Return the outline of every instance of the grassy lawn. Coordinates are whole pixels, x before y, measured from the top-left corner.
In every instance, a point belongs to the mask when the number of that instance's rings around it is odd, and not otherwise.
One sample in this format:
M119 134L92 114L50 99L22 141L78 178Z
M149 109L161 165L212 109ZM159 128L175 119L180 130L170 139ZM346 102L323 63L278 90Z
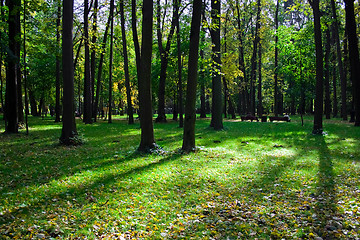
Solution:
M52 119L30 118L30 133L27 137L23 129L19 135L0 135L0 239L208 239L312 239L319 237L326 239L356 239L360 237L360 129L336 119L323 121L327 136L312 136L312 118L306 116L302 127L300 118L294 117L290 123L278 123L244 122L228 120L224 122L225 130L216 132L208 128L210 119L197 120L196 144L200 147L198 152L184 155L179 152L182 142L182 129L178 128L178 123L171 121L165 124L155 124L155 138L164 151L159 151L150 155L143 155L135 152L140 140L139 123L129 126L124 119L115 119L111 125L103 121L88 125L78 122L77 129L86 143L76 147L59 146L58 141L61 131L61 124L55 124ZM4 121L0 122L0 131L4 131Z

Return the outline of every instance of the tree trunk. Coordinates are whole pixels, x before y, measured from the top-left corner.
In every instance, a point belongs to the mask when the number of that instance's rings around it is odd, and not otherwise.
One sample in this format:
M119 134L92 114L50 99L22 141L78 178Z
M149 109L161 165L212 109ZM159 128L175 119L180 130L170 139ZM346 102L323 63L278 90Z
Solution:
M167 37L167 42L164 50L161 28L161 21L160 0L158 0L157 3L157 37L160 56L161 62L160 77L159 81L158 100L158 117L156 118L156 122L166 122L165 107L165 89L167 73L168 59L169 52L171 45L172 38L174 33L176 20L176 9L173 5L173 14L171 26L169 33ZM174 1L174 5L177 3Z
M341 116L343 120L347 120L347 107L346 92L347 84L342 59L342 54L340 45L339 34L339 24L337 16L336 9L335 1L331 0L332 11L333 25L333 34L335 39L338 68L340 77L341 89Z
M315 106L314 117L313 134L322 134L323 132L322 118L323 112L323 60L322 43L321 28L320 15L319 4L319 0L309 0L312 6L314 18L314 33L316 53L316 85Z
M152 114L152 105L151 82L151 59L152 55L153 25L153 0L144 0L143 5L142 36L140 66L141 71L138 72L139 76L138 80L139 100L140 119L141 135L141 141L138 150L144 152L148 152L157 147L154 139L154 135Z
M253 51L251 61L252 66L251 69L251 73L250 92L250 111L252 115L255 115L255 88L256 74L257 62L257 58L258 44L260 40L259 34L260 26L260 21L261 5L261 1L257 0L257 14L256 21L255 34L253 46Z
M59 48L58 50L57 48L56 61L56 91L55 110L55 122L60 122L60 114L61 110L60 103L60 88L61 68L60 63L61 59L60 52L60 46L61 42L60 35L61 28L60 30L61 24L61 6L59 1L57 11L57 18L56 25L57 23L56 33L57 45Z
M137 76L139 79L140 63L140 49L138 37L137 30L137 25L136 4L136 0L132 0L132 20L131 18L132 24L132 30L134 47L136 59L137 72Z
M258 114L261 118L263 114L262 94L262 59L262 51L261 42L259 42L259 47L258 52L259 50L258 57L259 61L258 68L258 110Z
M200 52L201 64L199 76L200 84L200 101L201 105L200 110L200 118L206 118L206 107L205 88L205 83L204 70L205 72L204 65L204 51L201 46ZM201 41L201 45L203 45L205 41L205 36L203 33L200 40Z
M108 19L104 33L103 39L101 47L101 53L98 68L97 77L97 81L96 94L94 106L95 116L94 120L96 123L98 110L100 94L102 87L101 83L102 77L102 69L104 60L106 45L108 32L110 24L111 18L111 16L110 13Z
M191 26L190 39L189 59L188 68L189 70L188 75L187 88L185 110L185 119L183 140L182 151L189 152L195 150L195 129L196 111L195 107L196 101L196 95L198 72L198 60L199 40L201 17L202 0L194 0L193 6L193 10Z
M223 112L222 110L223 106L221 76L221 67L220 32L220 1L216 0L211 0L211 25L214 27L210 30L211 34L211 38L213 46L212 49L213 68L212 87L213 98L212 99L212 115L211 122L210 126L214 128L214 130L219 130L223 129L223 121L222 117Z
M20 66L21 46L21 23L20 16L21 14L20 9L15 10L16 14L16 30L17 34L15 43L16 45L16 55L18 58L18 62L16 72L17 70L17 98L18 98L17 102L18 106L17 111L18 109L18 122L22 124L24 123L24 110L22 96L23 96L22 85L21 66ZM18 6L21 7L21 1Z
M74 112L74 76L73 53L73 38L72 34L73 26L73 7L74 3L73 0L63 1L63 20L62 51L63 73L63 120L62 133L60 139L60 143L68 145L80 144L76 139L78 134L77 133Z
M178 74L178 102L179 122L179 127L182 128L184 123L183 116L184 111L183 102L183 96L182 75L182 64L181 43L180 34L179 13L179 9L181 2L181 0L175 0L175 16L176 26L177 46L177 54Z
M279 4L279 0L277 0L275 16L275 32L276 30L275 37L275 54L274 78L274 115L277 116L279 115L279 97L278 70L278 26L279 20L278 22Z
M91 72L90 76L91 82L91 89L92 109L92 119L95 119L97 114L97 110L95 107L95 100L94 102L95 96L95 74L96 56L96 52L97 32L97 26L98 6L98 0L94 0L93 15L93 21L92 38L91 43L92 41L91 56L90 68Z
M109 71L109 90L108 109L108 123L112 123L112 92L113 84L112 80L113 66L113 43L114 23L114 0L111 0L110 3L110 13L111 17L110 28L110 48Z
M92 99L91 92L92 94L91 86L90 65L89 44L88 23L88 15L89 11L88 4L88 0L84 0L84 37L85 45L84 43L85 49L85 59L84 64L85 62L84 71L84 109L83 122L86 124L91 124L92 122Z
M330 40L330 30L327 25L326 36L325 60L325 83L325 111L326 119L330 119L331 112L330 99L330 63L329 65L330 59L330 47L331 49Z
M17 48L16 39L18 35L16 24L17 24L16 17L16 10L14 9L19 9L21 6L21 0L7 0L7 4L9 11L8 25L9 33L8 31L9 45L9 51L7 59L6 80L5 106L5 133L18 133L18 108L17 85L18 72L17 70L19 66L19 56L15 55L18 53Z
M129 118L128 121L129 125L134 123L133 112L132 102L131 95L130 81L128 63L127 45L126 36L124 10L124 1L122 0L120 2L121 25L122 35L123 52L124 62L125 81L127 100L127 113Z
M2 76L2 67L3 55L3 51L0 51L0 85L1 83L0 90L0 96L1 108L3 112L4 110L4 105L3 92L3 88L4 84ZM0 21L3 22L4 20L4 14L3 10L4 0L2 0L0 1L1 7L1 17Z
M353 96L355 115L355 126L360 126L360 102L359 89L360 85L359 81L360 71L360 67L358 47L358 41L356 29L357 27L355 19L354 10L354 0L345 0L346 22L346 27L348 38L349 46L350 52L349 50L350 69L353 91Z

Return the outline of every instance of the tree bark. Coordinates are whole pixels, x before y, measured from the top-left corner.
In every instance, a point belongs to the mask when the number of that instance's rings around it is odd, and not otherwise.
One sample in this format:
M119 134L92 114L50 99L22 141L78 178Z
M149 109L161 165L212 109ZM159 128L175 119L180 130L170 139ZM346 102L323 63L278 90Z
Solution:
M190 39L189 59L188 68L189 69L188 76L187 87L185 109L185 115L184 130L182 150L188 152L195 150L195 128L196 112L195 108L196 100L196 95L198 72L198 62L199 40L200 28L201 20L201 16L202 0L194 0L193 6L193 10L191 26Z
M322 134L323 132L322 118L323 112L323 57L321 29L320 15L319 4L319 0L309 0L313 10L314 20L314 33L316 53L316 90L314 110L314 117L313 134Z
M258 68L258 109L257 111L259 116L262 117L263 113L262 94L262 58L262 51L261 42L259 42L258 57L259 61Z
M108 123L112 123L112 92L113 84L112 80L113 66L113 43L114 23L114 0L111 0L110 3L110 13L111 17L110 28L110 48L109 71L109 90L108 109Z
M61 41L60 37L61 17L61 4L59 0L58 5L57 12L57 16L56 27L57 25L56 31L57 47L58 45L59 49L57 49L56 60L56 91L55 110L55 122L60 122L60 114L61 110L60 103L60 88L61 68L60 63L61 59L60 52L60 47Z
M16 38L18 34L17 30L16 11L15 9L20 9L21 5L21 0L7 0L7 4L9 11L8 25L9 33L8 31L9 45L9 50L7 58L6 81L5 104L5 133L18 133L18 108L17 85L18 72L17 70L19 66L19 56L15 55L18 53L17 49Z
M140 64L139 79L138 77L139 85L138 87L139 91L139 101L140 117L141 137L141 141L138 150L142 152L148 152L157 147L154 139L154 135L152 114L152 105L151 82L151 59L152 55L153 25L153 0L144 0L143 5L142 36Z
M165 89L167 73L168 59L169 51L171 46L172 38L174 33L176 20L176 9L174 5L173 8L173 13L171 27L169 33L167 37L167 42L165 48L163 46L163 42L161 28L161 9L160 0L158 0L157 3L157 37L160 56L161 62L160 77L159 81L158 98L158 117L156 118L156 122L166 122L165 107ZM177 3L174 0L173 5Z
M20 10L21 6L21 1L18 6L20 7L17 9L15 9L16 15L16 33L17 31L15 45L16 43L16 55L18 58L18 62L16 70L17 72L17 95L18 101L17 99L18 109L17 107L18 113L18 122L22 124L24 124L24 109L22 95L23 97L22 84L22 78L20 62L21 50L21 22L20 18L21 12Z
M335 39L338 68L340 77L341 89L341 116L343 120L347 120L347 100L346 93L347 83L345 75L344 66L343 68L342 54L340 45L339 34L339 24L337 16L336 9L335 1L331 0L332 11L333 25L333 34Z
M94 102L95 96L95 79L96 51L97 33L97 26L98 6L98 0L94 0L93 15L93 21L92 38L91 43L92 41L91 56L90 68L91 72L90 76L91 82L91 89L92 109L92 119L95 119L97 114L97 109L95 109L95 100Z
M181 2L181 0L175 0L175 18L176 24L175 22L176 27L177 47L177 56L178 76L178 102L179 122L179 127L182 128L184 124L183 113L184 113L183 98L182 74L182 59L181 44L180 33L179 14L179 10Z
M278 28L279 20L278 22L279 4L279 0L277 0L275 16L275 32L276 30L275 37L275 47L274 72L274 115L277 116L279 115L279 96L278 69Z
M60 143L67 145L71 145L78 144L78 141L74 141L77 137L77 133L74 112L74 76L73 53L73 37L72 33L73 27L73 7L74 3L73 0L67 0L63 2L63 24L62 47L63 76L63 120L62 133L60 139Z
M330 30L331 29L327 28L326 33L326 38L325 57L325 81L325 105L325 113L326 119L330 119L331 111L330 91L330 63L329 65L330 59L330 47L331 49L330 40Z
M212 76L213 74L212 81L212 115L211 122L210 126L214 128L214 130L219 130L223 129L223 120L222 118L223 110L222 111L223 106L221 76L221 67L220 32L220 1L216 0L211 0L211 24L212 26L210 31L211 35L212 45L213 43L212 52L212 57L213 63Z
M356 29L357 27L355 19L354 10L354 0L345 0L346 22L346 28L348 37L349 49L352 49L349 52L350 69L353 91L353 98L355 114L355 126L360 126L360 99L359 92L360 82L359 84L360 78L360 65L358 47L358 41Z
M90 65L89 44L88 23L88 15L89 11L88 4L88 0L84 0L84 37L85 45L84 43L85 51L85 59L84 64L85 62L84 71L84 111L83 122L86 124L91 124L92 122L92 99L91 92L92 94L91 86Z
M123 51L124 63L125 81L127 100L127 113L129 118L128 121L129 124L134 124L133 111L132 103L131 94L130 79L129 74L128 61L127 46L125 25L124 8L124 0L121 0L120 3L121 24L122 38Z

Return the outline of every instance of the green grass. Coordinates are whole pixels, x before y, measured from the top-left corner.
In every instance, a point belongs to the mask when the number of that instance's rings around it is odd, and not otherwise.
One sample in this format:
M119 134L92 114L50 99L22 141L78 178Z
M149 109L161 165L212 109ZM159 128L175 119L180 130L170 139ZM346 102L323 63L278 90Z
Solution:
M336 119L323 121L327 136L312 136L312 118L305 116L305 125L301 126L300 118L294 117L290 123L272 123L224 121L225 130L216 132L208 128L209 119L197 121L196 143L200 150L185 156L178 151L182 143L182 131L176 122L170 121L165 124L155 124L155 138L164 151L148 155L138 154L136 150L140 140L139 123L129 126L124 119L117 119L111 124L101 121L88 126L78 121L77 128L85 142L82 146L70 147L58 145L62 124L55 124L52 119L30 118L30 133L27 137L23 129L18 135L0 135L0 239L37 239L41 238L74 239L176 239L282 239L311 239L319 236L325 239L360 238L360 150L360 129ZM0 130L5 129L2 120Z

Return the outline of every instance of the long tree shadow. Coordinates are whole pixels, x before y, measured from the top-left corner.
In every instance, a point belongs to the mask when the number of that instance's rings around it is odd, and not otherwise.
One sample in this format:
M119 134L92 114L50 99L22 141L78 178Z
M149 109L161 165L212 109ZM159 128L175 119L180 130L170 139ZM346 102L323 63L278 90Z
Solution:
M341 227L340 219L337 215L336 205L335 178L335 174L334 174L332 157L325 141L324 136L315 136L315 140L319 143L319 167L317 188L315 213L316 213L318 220L318 225L316 230L319 236L325 239L336 239L336 234L339 227Z

